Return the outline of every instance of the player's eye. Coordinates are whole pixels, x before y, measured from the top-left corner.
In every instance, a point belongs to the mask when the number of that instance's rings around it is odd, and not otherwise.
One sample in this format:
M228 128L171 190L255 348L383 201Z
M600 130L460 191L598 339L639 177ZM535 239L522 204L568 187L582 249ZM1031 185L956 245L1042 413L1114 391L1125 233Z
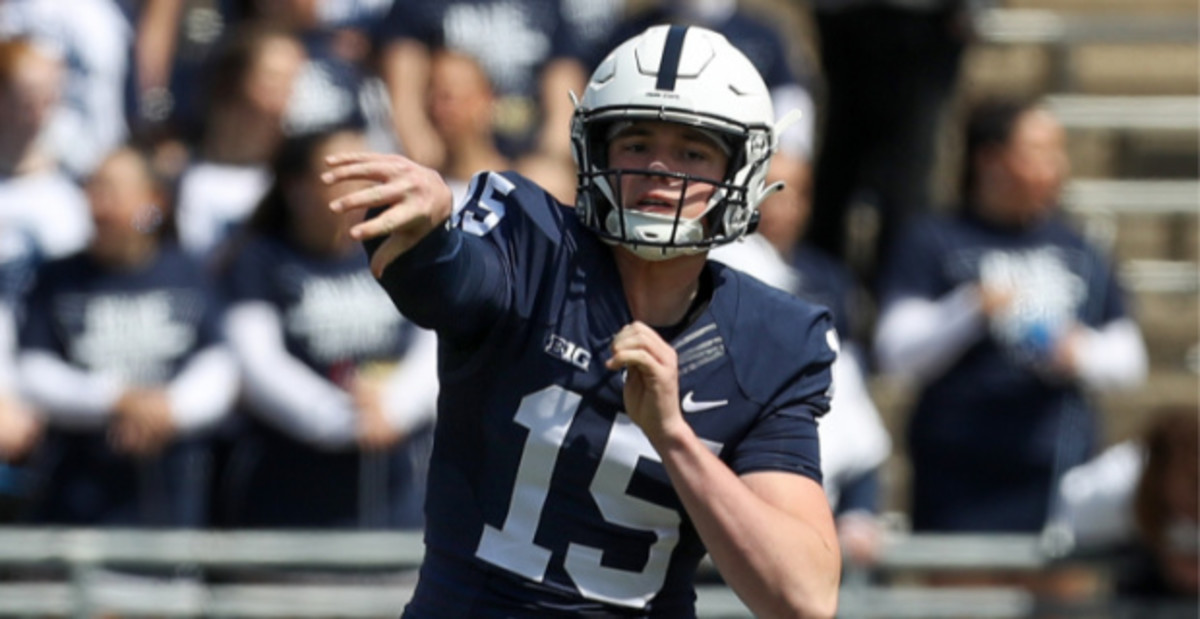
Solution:
M636 154L647 152L648 147L643 140L635 139L629 139L618 144L618 149L620 152Z

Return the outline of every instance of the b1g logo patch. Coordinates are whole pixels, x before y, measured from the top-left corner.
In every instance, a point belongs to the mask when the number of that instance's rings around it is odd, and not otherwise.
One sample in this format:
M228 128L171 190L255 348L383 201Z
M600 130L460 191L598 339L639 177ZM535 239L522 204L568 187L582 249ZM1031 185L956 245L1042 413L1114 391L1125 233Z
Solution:
M589 351L575 344L556 334L548 333L543 351L557 359L568 363L586 372L589 368L592 355Z

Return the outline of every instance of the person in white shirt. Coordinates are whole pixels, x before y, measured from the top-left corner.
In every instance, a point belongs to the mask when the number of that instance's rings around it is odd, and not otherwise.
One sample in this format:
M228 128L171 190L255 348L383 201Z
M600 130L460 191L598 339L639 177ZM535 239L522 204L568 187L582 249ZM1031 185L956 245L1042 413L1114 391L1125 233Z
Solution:
M48 148L44 138L58 101L62 85L62 66L54 57L27 39L0 40L0 226L11 228L32 239L37 253L49 257L60 257L83 249L92 233L92 224L88 215L88 206L82 191L60 168L54 152Z

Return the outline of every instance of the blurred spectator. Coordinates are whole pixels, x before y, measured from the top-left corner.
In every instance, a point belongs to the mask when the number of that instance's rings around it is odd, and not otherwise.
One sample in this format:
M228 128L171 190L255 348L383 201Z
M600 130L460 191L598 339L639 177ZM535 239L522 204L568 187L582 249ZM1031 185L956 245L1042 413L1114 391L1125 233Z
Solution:
M426 110L431 54L442 47L470 54L484 67L497 94L493 124L499 149L511 159L536 151L569 160L569 128L573 107L568 92L581 93L586 77L579 40L570 21L564 18L562 3L556 0L396 0L380 31L381 73L389 88L396 133L403 153L416 162L438 169L446 163L446 146L434 130Z
M442 50L434 53L431 60L427 110L434 130L445 147L446 158L439 171L452 189L456 205L462 200L471 179L477 172L487 170L502 170L511 167L509 161L496 147L492 123L494 108L494 96L489 79L479 63L470 55L449 50Z
M539 152L526 155L520 158L513 167L515 171L535 182L562 203L569 205L575 205L577 182L577 169L573 161Z
M1146 462L1135 493L1134 511L1138 534L1152 566L1140 575L1128 578L1121 582L1120 593L1130 597L1169 597L1196 602L1200 591L1200 456L1200 436L1196 409L1189 407L1160 414L1145 438Z
M377 27L391 5L391 1L281 0L226 0L227 18L236 23L251 21L269 23L293 32L303 44L307 58L296 80L284 120L286 134L306 134L349 124L367 124L372 130L388 137L379 147L394 150L395 145L386 100L386 89L380 80L371 76L367 69L373 61L370 33Z
M144 156L123 148L104 159L86 185L97 232L87 251L43 265L25 310L21 333L20 374L22 390L49 428L33 462L42 486L31 519L39 524L201 526L206 507L207 463L204 432L226 413L237 392L237 376L233 358L218 336L220 309L203 269L170 241L170 210Z
M305 59L304 51L297 39L286 30L260 23L249 23L239 26L222 45L208 70L211 81L207 93L206 123L197 158L183 173L179 181L179 233L182 246L193 254L206 257L247 218L270 184L269 164L284 134L283 120L295 80Z
M71 179L60 171L53 152L46 149L41 140L57 102L62 75L59 63L26 39L0 40L0 228L9 228L32 239L37 252L52 257L64 256L83 248L92 232L85 196Z
M820 251L798 243L808 215L808 202L801 200L772 200L763 203L758 231L737 243L720 246L710 252L710 257L745 271L767 283L829 308L841 341L839 355L833 366L834 394L829 412L819 423L823 484L833 509L846 563L863 565L873 563L878 556L883 536L877 521L881 497L880 471L891 452L891 438L867 389L862 352L852 338L851 322L855 321L857 288L848 269Z
M1115 593L1120 600L1137 603L1160 612L1153 616L1166 616L1172 602L1195 614L1197 596L1200 592L1200 522L1200 418L1194 406L1165 406L1153 410L1141 436L1113 445L1097 457L1068 471L1059 485L1055 512L1050 521L1050 531L1069 532L1075 553L1115 557L1117 563Z
M326 205L343 189L326 186L319 179L326 155L366 149L361 132L343 130L286 140L274 164L274 183L251 219L245 233L230 245L231 254L221 269L231 301L227 334L242 366L247 410L246 427L234 447L223 494L229 524L245 527L420 527L427 438L436 403L436 338L402 319L371 275L365 254L348 233L352 218L333 213Z
M32 275L36 258L31 239L10 226L0 229L0 522L10 522L20 514L28 497L30 487L26 461L27 456L40 438L41 425L19 394L16 365L17 349L17 310Z
M105 155L123 142L128 134L124 105L125 87L133 35L130 24L115 0L7 0L0 3L0 39L17 35L28 37L57 58L65 70L62 96L55 107L44 138L49 151L74 178L82 178L88 175Z
M813 221L806 234L810 243L851 264L873 281L876 261L883 257L894 235L911 215L928 209L931 203L930 186L938 136L946 107L957 87L962 53L971 34L967 7L991 0L811 0L819 39L821 65L826 89L820 149L816 160ZM869 245L855 245L853 257L848 246L848 219L853 208L868 207L878 215L879 228Z
M628 11L627 4L637 1L615 0L560 0L561 10L564 18L570 26L576 38L575 47L579 56L588 65L585 69L590 71L595 65L612 48L607 48L614 40L613 35ZM577 96L583 94L576 91Z
M973 109L968 122L963 191L966 200L954 216L927 215L915 222L897 242L881 279L881 312L875 344L881 370L913 381L920 391L907 430L912 470L911 509L914 529L944 531L1037 531L1044 525L1054 485L1065 470L1091 457L1098 435L1098 420L1088 396L1090 391L1135 386L1143 380L1148 365L1140 330L1131 316L1111 263L1059 217L1056 206L1068 169L1062 126L1046 110L1028 103L988 100Z

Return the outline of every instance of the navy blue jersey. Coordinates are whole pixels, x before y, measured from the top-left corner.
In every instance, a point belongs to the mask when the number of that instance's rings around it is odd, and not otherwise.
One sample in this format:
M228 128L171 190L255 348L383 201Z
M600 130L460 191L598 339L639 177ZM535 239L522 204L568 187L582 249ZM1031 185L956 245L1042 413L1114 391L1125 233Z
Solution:
M970 347L955 364L922 389L908 430L914 460L932 474L961 478L963 488L1012 487L1012 503L1024 506L1021 518L978 502L947 510L994 517L995 530L1038 529L1043 523L1053 475L1087 459L1098 437L1097 420L1081 388L1074 382L1058 380L1039 370L1039 354L1045 354L1045 335L1071 319L1095 328L1127 315L1123 293L1107 260L1061 220L1054 218L1029 228L1001 228L969 214L953 218L930 216L916 221L897 244L881 280L881 304L904 298L936 299L964 284L993 279L1017 291L1012 319L991 324L988 334ZM931 503L948 505L966 491L941 492L928 485ZM1020 487L1027 489L1028 501L1015 499Z
M387 268L381 281L403 313L439 333L441 388L427 503L427 553L407 616L543 616L548 612L686 616L693 614L693 574L705 551L650 441L622 410L623 373L605 369L613 335L632 319L610 248L581 226L574 212L517 174L477 176L451 227L437 230ZM829 405L832 324L828 312L711 261L704 271L712 286L711 300L698 317L670 340L678 353L681 407L698 436L735 472L786 471L821 480L816 420Z
M108 269L85 253L46 263L39 269L26 309L20 337L22 349L44 349L87 371L103 371L134 385L158 386L170 381L193 354L219 340L220 304L199 262L172 245L165 245L150 264L130 270Z
M338 384L343 384L349 372L371 363L390 363L401 357L410 340L411 326L395 313L371 276L365 256L355 251L333 258L308 254L274 236L251 236L234 257L223 283L230 303L266 302L278 311L284 328L283 339L287 351L317 373Z

